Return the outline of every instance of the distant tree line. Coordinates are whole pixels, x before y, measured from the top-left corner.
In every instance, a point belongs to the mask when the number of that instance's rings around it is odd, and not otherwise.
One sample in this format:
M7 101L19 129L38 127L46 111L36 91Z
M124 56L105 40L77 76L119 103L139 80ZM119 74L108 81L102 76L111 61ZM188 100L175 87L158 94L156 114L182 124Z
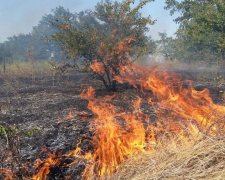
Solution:
M27 34L21 34L17 36L9 37L7 42L0 43L0 64L3 60L8 62L17 61L23 61L28 59L27 53L28 49L34 57L34 60L40 60L49 59L53 53L55 58L59 59L63 57L69 59L76 61L82 57L87 66L91 64L93 59L99 58L98 51L102 42L107 50L111 50L118 44L119 40L126 38L134 38L130 44L129 53L131 56L136 57L144 53L154 53L157 44L158 51L164 55L165 59L177 59L188 63L198 61L203 61L209 63L220 62L225 61L225 0L185 0L181 1L173 0L165 0L165 9L170 10L171 15L178 11L179 15L175 20L179 27L174 37L168 37L166 32L159 33L160 39L154 42L150 36L145 35L148 31L147 24L155 24L149 17L145 18L138 12L149 0L140 1L133 9L129 6L136 0L125 0L121 2L106 0L96 4L95 11L87 10L72 14L69 10L62 7L58 7L53 10L53 14L45 15L41 20L38 25L34 27L31 33Z
M61 49L59 47L57 42L52 42L48 41L46 37L52 35L58 30L52 26L50 22L52 20L53 16L54 15L49 14L42 17L42 19L40 20L38 25L34 27L33 28L32 32L28 34L21 34L16 36L8 37L8 40L2 43L0 43L0 63L3 61L11 63L12 62L17 61L24 61L28 60L28 51L31 52L32 56L33 56L34 60L44 60L48 59L52 56L56 57L54 58L59 58L60 56Z

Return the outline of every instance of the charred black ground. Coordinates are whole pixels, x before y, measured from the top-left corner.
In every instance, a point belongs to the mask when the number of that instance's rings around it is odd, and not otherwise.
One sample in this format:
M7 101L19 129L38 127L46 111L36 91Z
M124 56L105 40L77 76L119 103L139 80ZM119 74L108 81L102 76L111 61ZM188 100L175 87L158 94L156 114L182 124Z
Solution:
M1 109L0 114L2 121L11 125L15 124L20 130L31 129L37 127L41 128L33 135L29 137L21 136L18 144L19 151L17 156L19 161L26 163L30 162L31 164L38 158L42 159L47 157L47 152L40 153L44 147L51 152L55 150L57 155L56 157L74 150L80 138L82 141L81 146L84 152L92 149L90 142L92 134L89 130L89 121L94 115L87 107L88 101L80 98L80 93L91 85L96 89L96 97L102 97L106 95L112 94L112 92L107 92L100 82L95 81L79 73L74 73L69 75L65 75L53 80L52 77L46 78L45 80L36 78L35 82L28 78L9 79L1 78L0 101ZM73 179L81 179L81 172L85 169L85 164L82 160L77 164L70 167L63 166L64 161L67 165L70 162L74 161L74 159L64 158L61 165L58 167L52 167L49 175L48 176L49 179L65 179L65 177L73 177ZM130 106L138 91L127 85L121 85L118 89L118 96L122 97L110 101L125 111L129 111ZM195 83L194 87L198 90L203 90L204 88L208 88L215 103L223 104L223 92L225 89L225 85L221 84L207 85ZM18 170L16 178L23 179L23 173L31 174L35 171L30 164L30 169L25 169L24 172L19 168L15 168ZM142 111L149 114L155 112L143 103L142 106ZM6 141L0 139L1 143L0 151L5 153ZM66 118L71 110L74 115L74 118ZM11 168L11 164L4 164L0 163L1 166ZM189 73L183 72L183 75L190 77ZM121 98L126 94L126 99Z

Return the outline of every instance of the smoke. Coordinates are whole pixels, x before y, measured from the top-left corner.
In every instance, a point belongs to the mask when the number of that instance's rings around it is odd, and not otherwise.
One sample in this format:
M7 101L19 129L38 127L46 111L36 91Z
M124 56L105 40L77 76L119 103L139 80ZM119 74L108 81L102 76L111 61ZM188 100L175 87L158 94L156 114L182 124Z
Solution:
M0 43L6 41L8 37L11 37L15 35L23 34L27 34L31 32L33 27L38 25L38 23L42 18L44 15L52 13L52 9L54 9L59 6L63 6L66 10L67 8L72 12L79 12L86 9L93 9L97 1L93 1L91 2L87 0L69 0L65 1L59 0L45 0L47 1L31 0L33 1L25 0L21 1L13 0L7 1L9 0L1 0L0 7L1 16L0 17Z

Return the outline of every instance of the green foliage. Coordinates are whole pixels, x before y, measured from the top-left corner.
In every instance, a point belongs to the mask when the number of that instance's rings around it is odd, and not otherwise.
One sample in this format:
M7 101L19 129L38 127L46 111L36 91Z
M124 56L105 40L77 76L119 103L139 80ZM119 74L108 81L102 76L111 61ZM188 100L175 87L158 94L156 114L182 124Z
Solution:
M40 130L40 128L38 127L34 127L36 128L28 129L24 130L19 132L19 135L22 136L29 136L27 137L33 136L36 132Z
M20 34L16 36L9 37L8 40L3 43L0 43L0 63L4 61L8 63L26 61L28 60L28 56L27 51L29 48L32 53L35 61L36 60L42 60L49 59L51 55L52 51L53 53L54 51L55 57L59 58L61 56L60 51L61 51L56 42L50 42L46 40L46 36L50 36L58 31L48 22L52 20L53 16L53 15L50 14L48 15L43 16L38 25L34 27L33 28L32 32L28 34Z
M5 135L9 136L14 133L18 131L18 129L17 129L15 124L12 126L1 126L0 124L0 137L1 135Z
M189 1L191 0L186 0L179 2L175 0L167 0L165 9L170 9L171 15L178 11L181 15L175 19L175 22L180 23L180 26L177 32L177 37L174 42L176 48L176 52L173 52L181 59L185 61L200 60L210 61L221 60L225 60L225 25L224 21L225 17L225 2L222 0L197 0ZM178 54L183 54L179 56Z
M8 116L12 116L13 113L17 113L18 111L16 108L15 110L11 110L7 113L3 115L3 113L0 117L0 138L2 137L7 139L7 140L12 137L17 136L21 137L26 136L31 136L41 128L38 127L22 130L18 129L18 128L15 123L14 125L8 124L5 120L7 115ZM6 101L10 108L10 100L8 100ZM0 112L1 110L1 105L0 107Z
M164 56L165 60L169 60L174 59L174 48L175 50L174 43L174 39L172 37L168 37L166 32L162 33L159 33L160 40L156 41L156 42L158 45L158 50L159 48L158 52L162 54Z
M21 137L28 136L28 137L33 135L35 133L41 129L38 127L37 127L30 129L21 130L17 128L16 124L10 125L5 122L1 121L0 124L0 137L5 138L10 138L12 136L17 136Z
M22 167L24 167L22 162L21 155L20 140L24 138L25 136L29 137L33 135L36 132L40 130L40 128L36 127L37 128L32 128L25 130L20 130L15 124L11 125L4 121L6 116L11 116L12 111L8 113L0 116L0 137L2 144L1 152L0 157L1 160L0 165L3 168L6 162L8 164L7 168L11 167L12 168L8 171L10 172L14 172L21 171ZM10 154L10 161L7 161L7 160ZM8 176L8 177L5 177L10 179L13 178ZM2 177L2 173L0 173L1 178ZM4 173L4 168L3 169L3 175ZM1 107L0 105L0 109L1 111Z
M105 86L109 89L113 88L113 76L119 73L119 63L128 64L128 57L122 56L124 57L123 62L120 61L121 53L125 55L125 52L119 51L116 54L116 49L118 50L120 43L124 43L130 48L126 48L126 53L135 58L148 51L152 48L151 45L152 43L145 33L148 29L147 25L154 24L150 17L142 17L139 11L145 4L152 0L141 1L133 8L130 6L135 3L135 0L125 0L121 2L105 0L95 6L95 11L88 10L80 12L81 13L72 14L67 10L62 11L62 8L58 8L54 11L55 15L54 21L51 21L52 25L60 31L52 35L52 40L60 43L62 49L69 59L71 59L75 62L79 61L82 57L82 66L79 67L89 71L93 70L89 67L97 61L104 67L104 73L95 72L95 77L103 81ZM56 17L60 14L61 19L59 22ZM103 54L100 50L106 52Z

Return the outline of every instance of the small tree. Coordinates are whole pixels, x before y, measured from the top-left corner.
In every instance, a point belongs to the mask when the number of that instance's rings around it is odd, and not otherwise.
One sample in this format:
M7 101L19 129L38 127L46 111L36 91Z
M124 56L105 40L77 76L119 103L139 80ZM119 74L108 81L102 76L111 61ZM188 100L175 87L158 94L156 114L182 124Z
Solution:
M134 59L150 49L150 42L145 33L148 29L147 24L154 24L154 21L151 21L150 16L146 17L142 17L139 11L142 7L152 0L145 0L141 1L133 8L130 6L135 3L135 0L125 0L121 2L106 0L106 1L97 4L94 11L86 10L86 11L71 15L67 9L59 16L64 19L62 23L56 20L52 22L53 26L58 28L60 31L52 36L52 40L59 41L62 49L69 59L73 59L76 63L81 58L83 58L82 66L77 65L78 68L87 71L91 72L94 76L102 81L107 89L111 90L115 90L116 86L116 81L114 80L114 76L119 74L120 65L131 63L130 57L131 55Z

